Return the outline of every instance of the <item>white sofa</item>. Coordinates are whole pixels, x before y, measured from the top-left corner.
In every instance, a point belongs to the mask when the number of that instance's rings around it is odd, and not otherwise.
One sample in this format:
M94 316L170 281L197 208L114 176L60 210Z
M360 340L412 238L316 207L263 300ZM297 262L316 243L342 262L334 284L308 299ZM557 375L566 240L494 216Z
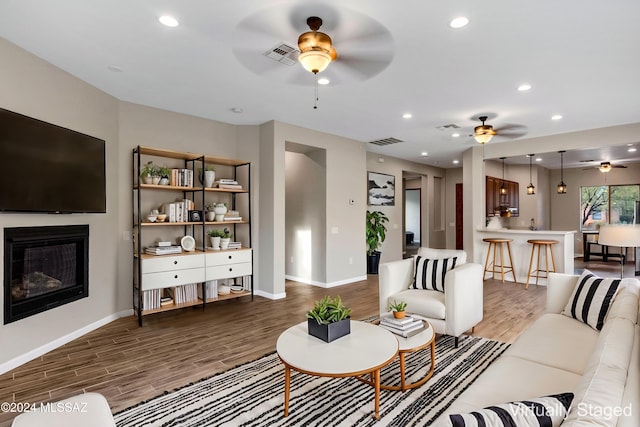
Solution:
M12 423L12 427L116 427L108 402L103 395L93 392L83 393L57 402L44 403L35 407L33 411L24 413L16 417Z
M469 413L489 406L570 392L575 395L567 416L562 423L562 427L591 426L640 427L640 338L638 293L640 282L632 278L623 280L600 332L581 322L561 313L570 297L579 276L566 274L551 273L547 289L547 312L533 323L468 389L463 392L437 421L435 425L444 425L450 414Z
M441 259L457 257L456 267L446 273L444 282L445 292L419 289L409 289L414 277L414 259L410 258L381 264L379 270L379 309L381 315L387 312L389 304L394 300L407 302L407 312L414 313L422 316L430 322L436 333L450 335L455 337L456 347L458 342L458 337L478 324L483 319L483 267L479 264L466 262L466 252L459 250L434 249L421 247L416 255L430 259Z

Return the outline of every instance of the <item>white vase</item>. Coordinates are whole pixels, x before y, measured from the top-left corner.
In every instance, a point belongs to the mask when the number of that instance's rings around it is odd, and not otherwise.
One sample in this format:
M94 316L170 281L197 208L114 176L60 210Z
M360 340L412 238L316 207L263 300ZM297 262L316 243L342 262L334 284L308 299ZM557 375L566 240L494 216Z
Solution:
M219 237L210 237L211 247L214 249L220 249L221 239L221 237L217 236ZM227 241L227 245L228 247L228 243Z
M152 184L152 177L149 175L145 175L141 177L143 181L144 184Z
M157 185L159 184L161 177L159 177L153 176L152 179L152 184Z
M204 171L204 183L205 187L210 188L214 187L215 177L215 171Z
M230 242L230 238L221 238L220 241L220 248L223 249L228 249L228 246Z
M220 222L224 221L224 216L227 212L228 210L226 206L222 203L219 203L214 206L215 220L216 221Z
M206 219L207 222L211 222L215 221L215 212L211 211L207 211L205 215Z
M165 177L164 177L160 179L159 182L160 185L168 185L169 183L169 179Z

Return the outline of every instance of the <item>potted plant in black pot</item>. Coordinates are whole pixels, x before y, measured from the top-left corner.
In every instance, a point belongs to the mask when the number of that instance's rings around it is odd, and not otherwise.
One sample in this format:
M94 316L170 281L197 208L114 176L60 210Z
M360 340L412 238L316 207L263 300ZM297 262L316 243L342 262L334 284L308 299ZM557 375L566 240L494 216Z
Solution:
M383 213L379 211L367 211L366 231L367 251L367 274L378 274L378 270L380 259L380 252L376 250L384 242L386 235L386 227L385 225L388 221L388 217Z
M350 317L351 309L345 307L339 296L332 298L326 295L322 300L315 301L313 309L308 311L306 315L308 319L308 333L328 343L334 340L350 333Z

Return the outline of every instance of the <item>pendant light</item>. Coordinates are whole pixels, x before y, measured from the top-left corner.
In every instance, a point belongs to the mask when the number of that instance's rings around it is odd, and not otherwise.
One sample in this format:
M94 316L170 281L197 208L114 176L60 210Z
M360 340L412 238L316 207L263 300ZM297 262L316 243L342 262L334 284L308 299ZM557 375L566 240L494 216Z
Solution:
M567 185L564 183L563 178L563 155L566 151L562 150L564 151L559 151L559 152L561 156L561 181L558 185L557 188L557 193L560 194L566 194L567 189Z
M532 182L532 159L535 154L530 154L526 157L529 157L530 162L530 182L528 186L527 187L527 195L535 195L535 187Z

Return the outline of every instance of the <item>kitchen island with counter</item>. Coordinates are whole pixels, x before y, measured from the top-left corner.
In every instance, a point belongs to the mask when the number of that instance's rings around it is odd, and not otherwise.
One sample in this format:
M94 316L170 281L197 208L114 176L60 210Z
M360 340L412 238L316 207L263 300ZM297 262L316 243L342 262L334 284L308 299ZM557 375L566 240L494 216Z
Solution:
M558 241L552 247L557 272L574 274L574 238L575 230L569 231L517 229L492 229L484 228L476 230L480 237L479 244L481 244L482 264L484 265L489 245L481 240L487 238L507 238L512 240L511 244L515 274L518 283L525 284L532 252L532 245L527 240L553 240ZM540 266L544 270L544 252L541 252ZM538 285L546 285L546 279L539 278ZM535 284L535 278L531 277L529 281L530 284ZM505 276L505 280L512 280L511 275ZM508 264L508 256L505 248L505 258ZM549 259L549 269L552 263ZM534 269L536 260L534 256ZM487 272L487 278L491 276Z

